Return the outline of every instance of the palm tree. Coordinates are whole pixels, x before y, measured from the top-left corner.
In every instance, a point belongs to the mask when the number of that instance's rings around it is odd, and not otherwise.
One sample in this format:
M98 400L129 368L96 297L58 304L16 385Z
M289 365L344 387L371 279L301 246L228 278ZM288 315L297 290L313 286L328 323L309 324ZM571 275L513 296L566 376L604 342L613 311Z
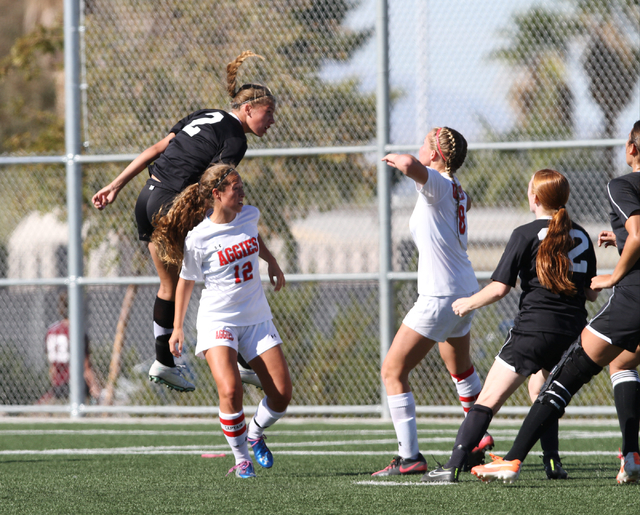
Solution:
M640 15L640 7L637 2L622 0L611 2L595 2L591 0L581 0L578 6L589 37L582 64L589 82L589 93L602 112L603 116L602 137L608 139L615 137L618 117L632 100L640 69L640 49L637 42L639 37L638 22ZM603 153L603 166L610 180L615 174L613 148L606 148Z

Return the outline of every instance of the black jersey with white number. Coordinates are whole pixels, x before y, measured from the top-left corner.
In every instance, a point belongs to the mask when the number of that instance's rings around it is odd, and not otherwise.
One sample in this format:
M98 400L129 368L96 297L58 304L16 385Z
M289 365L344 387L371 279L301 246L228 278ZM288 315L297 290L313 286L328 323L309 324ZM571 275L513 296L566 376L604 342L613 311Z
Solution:
M515 287L518 276L520 277L522 292L514 329L529 332L554 332L573 335L579 333L586 324L587 314L585 307L586 299L583 288L590 285L591 279L596 273L596 259L593 245L587 232L576 223L572 223L571 235L574 239L575 245L569 254L573 267L572 280L578 292L573 296L555 294L540 284L536 270L536 258L539 246L546 235L550 219L542 218L519 227L514 230L497 267L492 276L492 280Z
M625 228L625 224L627 220L632 213L640 211L640 172L634 172L611 180L608 185L608 192L611 209L610 214L610 221L612 229L616 237L616 243L619 253L621 254L629 234ZM631 269L619 283L621 285L640 285L640 260L638 260Z
M178 122L170 131L176 135L171 139L166 149L149 168L149 173L160 180L162 188L178 192L197 182L210 164L219 162L237 166L247 151L247 139L240 121L232 115L224 111L215 109L206 109L194 112Z

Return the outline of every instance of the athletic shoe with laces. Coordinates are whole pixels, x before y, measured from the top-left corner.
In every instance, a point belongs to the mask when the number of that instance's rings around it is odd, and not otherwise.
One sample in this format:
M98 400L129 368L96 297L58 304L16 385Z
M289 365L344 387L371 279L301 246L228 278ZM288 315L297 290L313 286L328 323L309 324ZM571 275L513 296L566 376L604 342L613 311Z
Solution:
M255 478L256 476L253 466L252 462L250 460L246 460L238 464L237 464L228 471L227 476L233 472L235 472L236 477L244 479L249 478Z
M417 459L403 458L400 456L395 456L389 465L383 469L371 475L377 477L382 477L399 475L424 474L427 470L427 463L423 455L419 453Z
M505 483L514 483L518 477L520 472L521 464L521 460L513 460L509 461L505 460L500 457L490 453L490 455L493 461L491 463L477 466L471 469L471 473L475 475L484 482L490 482L497 479L501 479Z
M493 449L495 443L493 437L486 431L484 435L479 443L469 454L466 462L462 470L466 472L470 471L474 467L485 463L485 456L487 452Z
M195 385L185 379L181 369L185 368L184 366L168 367L156 360L154 362L149 370L149 379L157 383L166 385L169 388L181 392L190 392L195 390Z
M265 442L266 436L262 435L259 439L252 439L248 438L247 440L250 446L252 447L256 460L261 467L266 468L271 468L273 465L273 457Z
M637 483L640 475L640 454L636 452L630 452L623 456L621 452L618 457L621 459L621 468L616 478L618 484L633 483Z
M436 469L427 472L421 479L422 482L439 483L457 483L460 470L458 468L452 467L448 469L444 468L439 462Z
M543 456L543 460L545 472L548 479L567 479L568 475L567 471L562 467L562 464L559 458Z
M239 361L237 364L240 373L241 379L243 383L252 385L260 389L263 389L260 379L254 370L249 368L244 367Z

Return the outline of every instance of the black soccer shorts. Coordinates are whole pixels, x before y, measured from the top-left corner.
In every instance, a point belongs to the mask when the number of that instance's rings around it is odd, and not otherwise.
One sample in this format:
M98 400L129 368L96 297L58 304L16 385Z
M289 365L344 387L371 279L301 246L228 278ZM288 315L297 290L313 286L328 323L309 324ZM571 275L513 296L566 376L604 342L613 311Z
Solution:
M139 236L139 240L150 242L153 231L153 217L158 213L166 213L169 209L178 193L168 190L159 187L160 182L154 179L149 178L139 195L135 207L135 216L137 224Z
M551 371L561 358L563 354L578 337L580 333L572 335L542 332L532 333L519 331L511 329L507 340L501 349L497 357L503 361L517 373L524 376L528 376L536 373L541 369Z
M640 289L637 285L621 286L613 287L613 292L608 301L599 312L588 324L587 329L609 343L634 353L640 343Z

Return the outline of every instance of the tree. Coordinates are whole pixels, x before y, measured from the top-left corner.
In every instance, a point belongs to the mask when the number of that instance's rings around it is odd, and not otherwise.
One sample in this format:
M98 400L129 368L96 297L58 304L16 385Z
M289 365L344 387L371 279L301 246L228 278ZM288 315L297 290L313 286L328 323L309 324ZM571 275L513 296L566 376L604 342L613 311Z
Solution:
M526 139L531 140L568 139L574 135L575 96L569 85L568 69L570 59L569 48L573 45L580 49L581 63L588 81L591 96L603 113L602 138L615 138L617 119L630 102L637 83L640 70L640 56L638 42L640 19L640 5L634 0L617 0L610 2L599 0L568 0L550 9L535 6L526 12L514 15L511 25L505 32L507 44L492 56L504 62L518 72L518 78L512 88L512 106L517 116L514 128L505 134L490 134L490 138L497 141ZM592 190L594 185L614 176L613 148L602 151L583 150L580 155L568 150L549 150L525 153L504 152L502 156L508 167L519 172L505 181L491 172L491 161L495 156L478 153L469 163L476 168L470 175L469 189L474 198L490 204L498 202L512 187L525 188L531 171L543 167L554 166L566 173L576 172L576 180L585 183L585 192ZM598 218L607 214L590 206L573 205L580 214Z
M320 73L324 62L346 60L369 39L370 31L352 32L342 26L347 13L357 4L348 0L283 0L279 2L258 2L246 0L196 1L144 3L127 0L107 7L93 1L86 20L88 137L91 152L137 152L163 137L175 122L193 110L205 107L224 107L229 102L223 82L226 64L243 50L250 49L264 56L266 61L247 60L240 70L239 81L262 81L273 90L278 100L277 123L264 140L250 139L250 148L279 147L302 147L365 144L375 137L375 96L362 94L355 79L335 83L322 80ZM375 168L360 156L350 155L245 159L241 164L249 201L262 209L263 236L278 234L285 242L285 265L287 273L298 271L296 244L290 229L291 221L315 209L324 210L354 199L371 198L375 190ZM96 168L87 181L96 189L104 180Z
M550 11L535 6L532 10L514 16L512 29L506 33L508 38L507 46L496 52L493 57L505 62L519 71L518 78L512 89L512 105L518 116L516 126L511 136L535 139L566 137L571 135L572 131L574 102L572 93L568 84L567 60L570 38L580 31L578 25L566 14Z
M627 0L621 0L606 2L596 2L592 0L578 0L578 8L588 35L588 42L584 53L582 65L588 79L591 97L603 113L602 138L609 139L616 137L617 121L621 113L633 99L633 93L637 84L640 71L640 46L637 41L640 36L640 4ZM606 170L608 179L614 178L615 173L613 148L604 148L603 165Z

